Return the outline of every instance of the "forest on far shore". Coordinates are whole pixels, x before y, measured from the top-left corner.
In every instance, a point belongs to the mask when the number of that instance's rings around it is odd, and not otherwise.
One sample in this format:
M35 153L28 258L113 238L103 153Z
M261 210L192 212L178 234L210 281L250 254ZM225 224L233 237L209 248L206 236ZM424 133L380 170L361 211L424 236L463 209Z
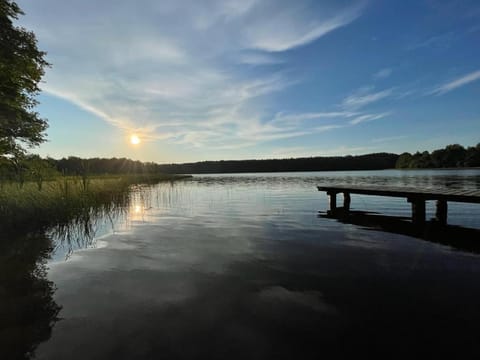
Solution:
M210 161L181 164L160 165L159 169L164 172L181 174L190 173L222 173L245 172L275 172L298 171L327 171L350 170L369 170L419 168L443 168L466 167L480 167L480 142L476 146L465 148L458 144L449 145L442 149L435 150L430 153L427 151L411 154L407 152L401 154L381 153L353 156L317 157L282 159L252 160L224 161Z
M435 150L430 153L427 151L411 154L407 152L401 154L396 162L396 168L404 169L407 168L444 168L467 167L480 167L480 142L475 146L465 148L458 144L449 145L442 149Z
M426 151L412 154L405 152L400 155L389 153L376 153L356 156L312 157L283 159L206 161L193 163L175 164L159 164L151 162L143 162L122 158L96 158L84 159L72 156L59 159L48 158L44 159L37 155L25 155L21 157L12 158L0 157L0 182L12 180L22 182L40 178L47 179L60 175L73 176L137 174L190 174L213 173L276 172L300 171L372 170L392 169L475 167L480 167L480 143L475 146L466 148L457 144L449 145L442 149L435 150L430 153Z

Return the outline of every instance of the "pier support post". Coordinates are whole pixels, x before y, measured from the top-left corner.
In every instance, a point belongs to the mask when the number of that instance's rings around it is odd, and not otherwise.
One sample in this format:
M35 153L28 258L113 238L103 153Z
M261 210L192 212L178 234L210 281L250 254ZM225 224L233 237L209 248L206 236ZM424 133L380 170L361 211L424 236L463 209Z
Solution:
M443 200L438 200L436 203L436 220L440 223L444 225L446 225L447 221L447 214L448 208L447 201Z
M343 195L344 199L343 208L344 206L344 211L348 212L350 210L350 206L351 200L350 193L348 192L344 192Z
M408 199L408 200L412 205L412 222L417 225L420 225L425 223L426 217L426 211L425 200L416 198L414 199Z
M328 192L330 205L330 210L333 214L335 212L337 208L336 201L336 197L337 193L333 192Z

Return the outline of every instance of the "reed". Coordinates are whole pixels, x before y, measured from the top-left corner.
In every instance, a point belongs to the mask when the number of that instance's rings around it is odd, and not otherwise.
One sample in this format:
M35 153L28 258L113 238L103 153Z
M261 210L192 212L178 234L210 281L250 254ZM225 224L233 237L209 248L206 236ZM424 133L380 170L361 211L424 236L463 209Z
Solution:
M143 184L152 184L162 181L173 181L184 177L172 175L157 174L153 175L149 175L97 176L88 178L65 176L60 176L50 181L45 181L41 188L34 182L26 182L22 184L14 182L3 183L0 189L0 229L1 233L12 232L20 232L46 229L54 225L66 224L72 221L79 221L91 216L93 212L109 211L113 208L124 207L128 206L129 194L133 187Z

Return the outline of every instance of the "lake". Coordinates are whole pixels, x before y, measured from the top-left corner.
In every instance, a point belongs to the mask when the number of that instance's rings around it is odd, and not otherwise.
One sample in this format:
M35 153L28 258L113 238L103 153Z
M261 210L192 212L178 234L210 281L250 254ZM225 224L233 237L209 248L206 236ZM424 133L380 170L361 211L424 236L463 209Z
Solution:
M370 184L441 188L480 189L480 169L466 170L425 170L196 175L191 179L139 188L133 192L129 208L91 220L88 224L24 237L16 242L15 266L3 264L4 302L2 315L10 326L2 330L3 359L32 356L36 359L180 359L352 358L365 354L387 358L443 355L479 357L480 353L480 256L477 250L454 246L466 233L452 231L452 246L374 227L342 222L323 216L328 207L327 195L315 189L320 184ZM404 199L352 195L352 209L379 213L391 216L410 216L410 204ZM480 204L449 204L449 224L480 229ZM433 217L434 203L427 205L427 218Z

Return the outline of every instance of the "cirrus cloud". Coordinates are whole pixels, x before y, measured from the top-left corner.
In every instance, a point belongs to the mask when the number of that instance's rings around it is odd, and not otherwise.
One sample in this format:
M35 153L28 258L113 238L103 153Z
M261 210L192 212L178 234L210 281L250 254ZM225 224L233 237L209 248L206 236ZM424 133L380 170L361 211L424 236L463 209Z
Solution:
M352 22L362 14L364 3L359 1L353 5L340 6L333 2L312 5L310 1L238 0L184 0L144 1L140 7L136 2L107 0L100 3L92 0L70 3L59 0L46 0L27 4L29 16L22 20L37 34L42 47L48 51L48 60L55 65L47 73L43 90L77 105L124 131L133 131L153 140L158 139L193 146L247 146L253 143L305 135L306 131L293 121L272 123L274 115L265 110L270 96L300 81L289 74L287 62L277 54L311 43L325 35ZM262 72L247 71L251 65L281 64L275 70L264 66ZM317 117L308 112L302 118ZM55 9L55 13L44 12L46 8Z

